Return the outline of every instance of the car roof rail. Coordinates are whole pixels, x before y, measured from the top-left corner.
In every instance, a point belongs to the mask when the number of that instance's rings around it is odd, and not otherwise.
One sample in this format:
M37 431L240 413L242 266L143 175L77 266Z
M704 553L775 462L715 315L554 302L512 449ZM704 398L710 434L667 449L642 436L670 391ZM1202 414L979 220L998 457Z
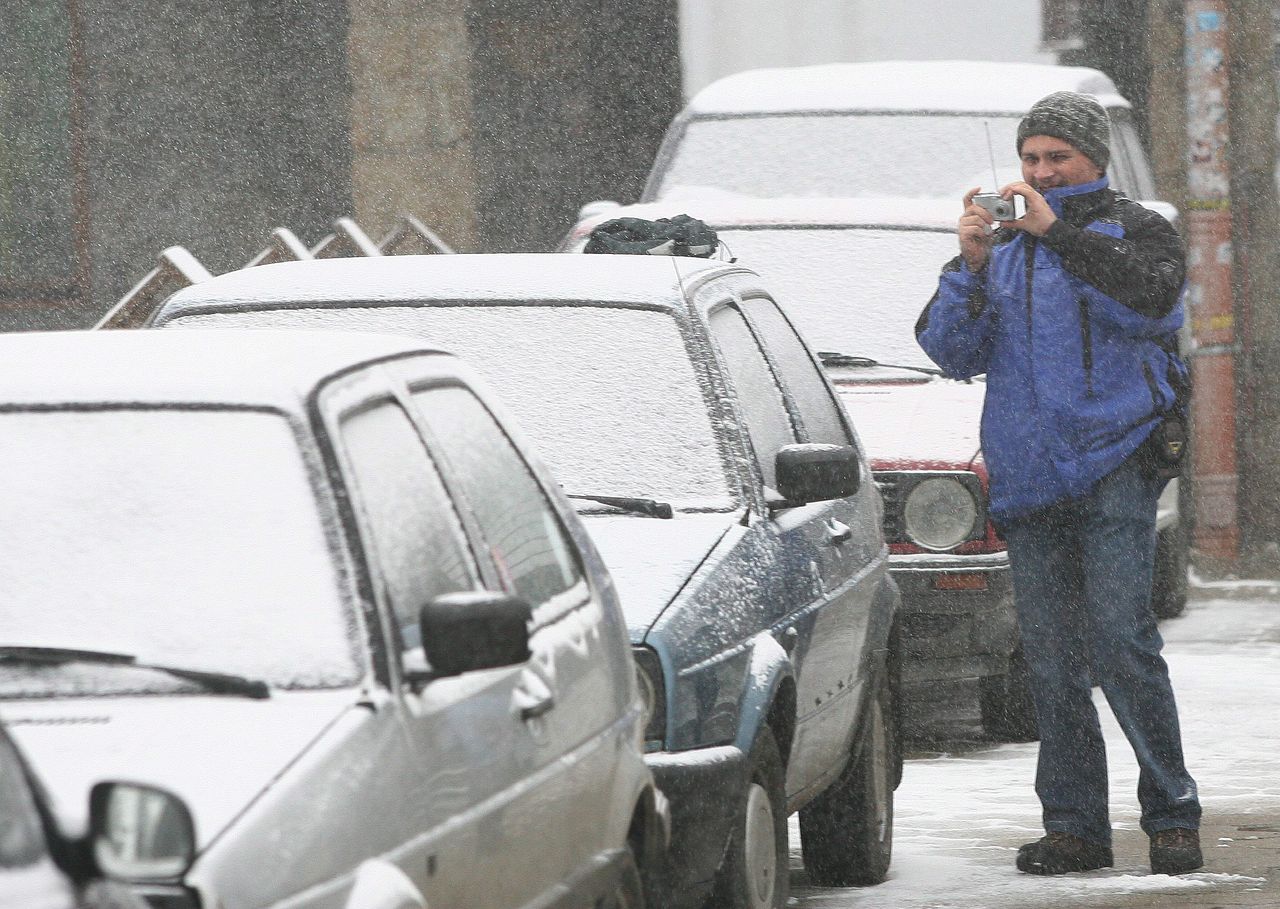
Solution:
M137 284L95 324L94 329L128 329L141 327L156 308L174 292L211 278L212 274L183 246L173 246L165 249L158 256L159 264Z
M318 242L310 251L311 258L319 259L366 256L380 256L384 253L354 220L348 217L340 217L333 223L333 232Z
M272 230L270 244L244 266L246 268L286 261L299 261L313 258L311 251L292 231L284 227L277 227Z
M455 250L433 231L411 214L403 214L396 227L379 242L378 246L385 255L436 254L454 254Z

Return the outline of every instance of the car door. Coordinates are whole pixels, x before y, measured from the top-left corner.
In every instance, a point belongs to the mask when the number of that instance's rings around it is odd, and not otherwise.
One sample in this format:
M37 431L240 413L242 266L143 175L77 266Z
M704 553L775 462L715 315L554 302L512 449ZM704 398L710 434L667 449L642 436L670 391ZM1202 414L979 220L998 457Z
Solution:
M465 499L506 590L528 601L533 609L530 648L533 656L521 674L513 702L530 746L521 755L531 785L521 799L510 806L502 823L520 839L520 847L540 874L551 873L568 882L595 875L604 851L620 843L619 806L612 804L617 755L612 729L625 710L632 669L628 661L616 660L616 642L604 637L605 607L587 580L578 552L535 473L489 409L472 391L457 384L414 389L412 405L460 498Z
M391 707L399 712L412 761L404 777L387 781L401 790L400 815L379 820L402 828L404 841L395 860L433 905L505 907L527 904L546 894L558 880L555 867L543 861L548 850L509 823L513 812L524 812L541 747L518 711L527 667L515 666L432 680L421 686L399 682ZM417 629L419 607L438 594L481 587L483 572L463 527L464 520L408 413L386 386L357 375L333 394L347 393L336 413L336 441L345 485L358 519L375 598L387 623L388 655L393 666L425 667Z
M774 611L773 632L792 657L797 685L796 727L787 774L787 789L789 798L821 783L838 770L847 741L832 734L834 724L826 721L848 701L848 660L834 661L828 651L841 645L828 645L825 638L833 634L826 608L841 596L831 594L821 577L830 562L829 549L844 544L843 533L833 526L834 508L831 502L819 502L778 510L754 525L772 539L761 573L771 576L775 584L767 591L783 600ZM714 308L709 315L709 327L733 387L764 487L771 491L775 484L775 458L780 447L800 441L798 417L742 311L742 304L735 298ZM778 586L806 594L780 593Z
M818 504L822 509L812 517L817 531L808 538L817 542L815 553L827 599L815 617L805 670L829 693L818 721L811 726L811 749L819 761L842 753L848 745L865 677L863 673L872 607L888 566L875 487L864 464L863 483L855 495ZM774 301L763 295L746 297L741 306L798 419L802 441L860 447L831 388L801 338Z

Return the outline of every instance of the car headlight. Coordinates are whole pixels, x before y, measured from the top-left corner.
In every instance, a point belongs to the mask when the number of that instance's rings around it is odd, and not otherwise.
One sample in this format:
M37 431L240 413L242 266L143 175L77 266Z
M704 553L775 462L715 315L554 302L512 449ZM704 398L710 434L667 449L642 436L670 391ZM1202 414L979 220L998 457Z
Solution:
M909 539L922 548L941 551L950 549L972 538L979 515L978 505L972 493L962 482L949 477L935 477L918 482L907 495L903 507L904 530Z
M647 647L633 647L633 655L636 668L636 674L645 711L645 719L644 744L646 752L663 750L665 742L666 720L666 695L661 663L657 653Z

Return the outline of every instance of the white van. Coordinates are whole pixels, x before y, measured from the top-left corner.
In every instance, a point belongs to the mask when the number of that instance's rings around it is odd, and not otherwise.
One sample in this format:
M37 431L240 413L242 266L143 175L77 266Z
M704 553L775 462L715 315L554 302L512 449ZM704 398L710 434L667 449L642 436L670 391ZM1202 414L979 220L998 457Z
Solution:
M1134 123L1131 105L1106 75L1095 69L1039 64L968 61L888 61L750 70L722 78L697 93L673 121L660 148L640 201L724 194L753 197L959 197L971 186L993 189L1020 177L1015 146L1017 123L1037 100L1057 90L1094 94L1111 115L1112 157L1108 171L1112 186L1134 200L1152 200L1156 194L1151 168Z

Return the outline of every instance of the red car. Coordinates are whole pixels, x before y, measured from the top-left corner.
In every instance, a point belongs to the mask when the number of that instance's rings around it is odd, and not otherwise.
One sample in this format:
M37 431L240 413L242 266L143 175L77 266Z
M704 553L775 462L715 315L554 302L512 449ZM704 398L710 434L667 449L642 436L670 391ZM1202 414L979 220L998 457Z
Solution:
M944 378L915 342L914 323L935 289L941 267L958 252L955 230L960 201L905 199L742 199L725 197L602 208L582 219L562 244L563 251L580 252L592 228L617 216L656 219L683 213L707 222L720 235L722 256L734 257L772 282L775 296L821 359L861 435L885 505L885 537L891 548L891 571L902 592L903 684L978 679L982 720L988 736L1005 740L1033 740L1036 727L1017 638L1007 551L987 516L987 476L978 431L986 383L981 377L965 383ZM1178 518L1178 483L1173 481L1161 497L1155 607L1159 616L1177 615L1185 604L1187 542Z

